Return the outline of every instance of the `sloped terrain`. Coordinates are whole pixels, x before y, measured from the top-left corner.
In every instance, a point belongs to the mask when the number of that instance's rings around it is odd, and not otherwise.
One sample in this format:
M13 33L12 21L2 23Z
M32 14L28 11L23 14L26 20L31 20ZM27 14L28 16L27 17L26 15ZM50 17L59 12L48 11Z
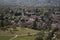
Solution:
M7 28L9 29L5 31L0 30L0 36L11 36L18 35L22 36L27 35L33 35L39 33L37 32L41 32L36 30L25 28L18 27L15 29L11 28Z

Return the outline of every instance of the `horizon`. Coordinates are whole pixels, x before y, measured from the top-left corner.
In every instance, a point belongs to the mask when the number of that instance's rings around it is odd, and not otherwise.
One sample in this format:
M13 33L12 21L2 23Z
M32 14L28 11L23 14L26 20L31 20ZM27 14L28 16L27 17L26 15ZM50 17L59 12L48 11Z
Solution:
M28 6L60 6L60 0L0 0L0 5L15 5Z

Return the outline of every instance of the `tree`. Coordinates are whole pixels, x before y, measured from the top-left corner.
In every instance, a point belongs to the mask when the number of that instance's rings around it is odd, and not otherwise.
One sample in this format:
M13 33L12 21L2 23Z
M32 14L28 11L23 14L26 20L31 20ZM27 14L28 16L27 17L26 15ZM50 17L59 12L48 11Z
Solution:
M33 21L33 25L32 29L37 29L37 23L36 23L38 19L37 18Z
M38 33L36 38L34 39L37 40L43 40L44 35L44 31L42 31Z
M32 29L37 29L37 26L36 21L33 21L33 25Z
M36 40L43 40L43 37L41 36L39 36L34 39Z
M4 27L4 24L2 19L0 22L0 27Z
M1 14L1 18L0 25L2 27L4 27L4 20L3 16L4 18L3 14Z

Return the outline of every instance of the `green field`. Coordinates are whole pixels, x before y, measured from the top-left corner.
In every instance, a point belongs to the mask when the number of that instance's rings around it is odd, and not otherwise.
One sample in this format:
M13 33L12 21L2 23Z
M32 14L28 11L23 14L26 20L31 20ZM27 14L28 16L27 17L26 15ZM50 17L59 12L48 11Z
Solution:
M8 40L12 38L11 36L0 36L0 40Z
M5 31L0 30L0 35L25 35L28 34L26 35L30 34L33 35L39 33L37 32L41 32L40 31L27 28L16 27L16 29L11 28L7 28L9 29ZM18 31L13 31L16 30Z
M16 38L12 40L34 40L35 38L35 36L19 36ZM9 40L14 37L6 36L0 36L0 40Z
M23 35L25 36L20 36L18 35L17 37L12 40L33 40L38 36L36 35L25 35L27 36ZM0 40L9 40L13 38L15 36L0 36ZM55 35L56 33L56 38L53 40L60 40L60 32L56 32ZM45 33L45 35L46 35L46 34Z
M20 36L22 37L18 37L13 40L34 40L35 38L35 36Z
M18 35L17 38L13 39L14 40L34 40L35 38L35 36L33 35L35 35L40 32L40 31L27 28L16 27L17 32L16 30L15 32L13 28L8 28L8 30L4 31L0 30L0 40L9 40L13 38L14 36L14 35ZM13 34L9 31L12 30ZM11 35L13 35L13 36L12 38Z

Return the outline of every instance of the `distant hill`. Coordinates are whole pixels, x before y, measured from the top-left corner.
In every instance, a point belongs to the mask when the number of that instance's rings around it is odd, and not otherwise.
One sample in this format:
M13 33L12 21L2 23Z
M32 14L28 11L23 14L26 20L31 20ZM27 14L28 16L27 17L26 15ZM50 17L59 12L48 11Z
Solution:
M0 5L15 5L28 6L60 6L60 0L0 0Z

